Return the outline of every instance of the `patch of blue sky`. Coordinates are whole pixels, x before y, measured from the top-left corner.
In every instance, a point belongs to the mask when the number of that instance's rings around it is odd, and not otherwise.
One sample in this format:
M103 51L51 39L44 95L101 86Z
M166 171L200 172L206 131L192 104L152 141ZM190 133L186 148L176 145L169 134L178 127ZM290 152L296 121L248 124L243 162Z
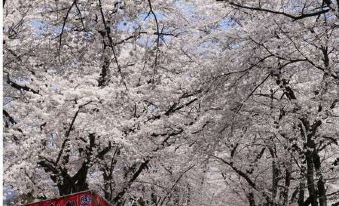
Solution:
M126 18L125 19L117 23L117 30L123 32L133 32L139 27L139 23L135 20L131 20Z
M233 27L237 24L234 19L227 17L225 18L218 22L220 23L218 24L220 29L225 30L227 30Z
M126 18L118 23L117 26L117 30L123 32L127 32L132 33L136 31L140 26L143 22L152 23L155 25L155 19L152 13L146 12L142 12L144 13L140 13L136 19L130 19ZM150 48L156 45L156 41L157 37L155 34L151 34L147 35L142 35L137 41L138 44L144 47ZM159 22L166 19L166 15L159 11L154 11L155 14L158 22ZM168 35L164 36L161 36L160 42L166 42L170 41L172 37ZM161 27L161 23L159 23L160 28L160 32L166 33L170 33L172 29L169 29ZM141 28L141 31L148 30L148 28ZM154 33L156 33L156 30L154 30Z
M31 21L31 25L33 28L35 33L33 33L39 37L43 37L46 33L47 35L48 29L48 24L45 22L41 20L33 20Z
M172 40L176 37L169 35L164 35L160 36L160 41L166 44L167 43L171 42L171 40ZM172 33L176 33L174 32L170 29L167 29L165 28L160 32L164 33L168 33L168 34Z
M66 26L62 29L62 28L61 24L60 26L53 26L52 28L52 32L55 36L59 36L62 32L67 32L71 30L71 29Z
M236 44L230 44L230 48L234 49L238 49L242 46L238 44L238 43Z
M33 28L35 33L34 34L38 37L45 37L43 36L49 33L53 34L55 37L59 35L62 31L62 25L58 26L55 26L50 24L46 21L35 19L31 21L31 25ZM64 28L64 32L66 31L70 31L70 30L66 25Z
M117 27L118 31L129 32L134 32L139 26L142 22L155 21L154 17L151 13L145 12L141 12L136 19L130 19L126 18L121 21L117 23ZM164 14L163 13L158 11L154 11L155 14L158 21L164 20L166 18Z
M85 32L84 35L84 39L88 40L92 40L94 37L94 33L92 32Z
M141 46L147 48L151 48L156 45L156 39L154 38L152 38L148 36L140 36L142 37L138 38L136 42Z

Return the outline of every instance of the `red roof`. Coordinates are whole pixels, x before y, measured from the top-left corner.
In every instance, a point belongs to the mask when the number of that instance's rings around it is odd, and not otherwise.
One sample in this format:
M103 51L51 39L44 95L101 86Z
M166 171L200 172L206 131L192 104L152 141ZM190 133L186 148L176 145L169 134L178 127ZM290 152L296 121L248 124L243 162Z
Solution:
M42 201L28 204L25 206L112 206L104 198L97 194L92 191L83 191L85 192L81 192L68 195L57 198Z

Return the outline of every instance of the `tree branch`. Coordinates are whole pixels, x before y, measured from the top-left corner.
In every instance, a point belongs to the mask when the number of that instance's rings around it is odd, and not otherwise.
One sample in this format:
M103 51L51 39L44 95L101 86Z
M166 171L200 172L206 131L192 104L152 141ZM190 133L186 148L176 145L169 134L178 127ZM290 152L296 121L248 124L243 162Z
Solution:
M61 50L62 40L62 36L64 32L65 26L69 15L74 5L75 7L77 0L73 0L72 4L71 5L68 10L67 9L66 16L64 18L63 24L61 30L61 32L59 36L59 45L58 52L60 55Z
M309 17L316 16L329 12L330 10L329 8L325 9L323 9L319 11L308 13L302 13L299 15L294 15L283 12L267 9L262 8L258 7L252 7L243 5L233 2L229 2L230 5L240 8L250 10L264 12L281 15L285 16L289 18L293 19L293 21L299 20L302 19Z
M10 79L9 74L7 74L7 83L14 88L18 90L23 91L21 90L31 92L35 94L39 94L39 91L37 91L25 85L23 86L16 83Z

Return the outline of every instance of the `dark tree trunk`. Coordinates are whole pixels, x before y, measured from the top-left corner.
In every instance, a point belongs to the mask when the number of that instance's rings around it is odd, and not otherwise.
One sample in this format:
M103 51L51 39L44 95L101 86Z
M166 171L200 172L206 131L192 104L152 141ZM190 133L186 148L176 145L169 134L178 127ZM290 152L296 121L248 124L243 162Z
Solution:
M323 180L322 175L319 180L317 185L318 189L319 199L320 206L327 206L327 200L326 195L325 182Z
M279 178L278 178L280 171L275 160L273 158L272 163L272 196L271 198L273 202L276 198L278 189ZM273 205L275 205L274 203Z
M286 206L288 205L289 190L291 179L291 165L287 165L286 167L285 174L285 186L283 194L283 205Z
M190 204L191 196L190 198L191 193L190 195L191 191L191 188L189 184L187 186L187 194L186 201L186 205L189 206Z
M317 176L319 180L318 179L317 185L319 201L320 206L327 206L327 200L326 195L325 182L323 179L323 177L321 171L321 164L320 157L317 150L315 148L313 151L313 157L314 165L316 172L316 176Z
M247 198L249 202L249 206L256 206L255 201L254 195L251 191L247 196Z
M113 177L114 173L114 170L117 162L117 158L120 154L120 148L116 147L115 151L112 158L111 159L110 163L104 164L101 169L102 173L103 171L104 189L104 195L105 199L110 200L108 201L112 200L113 196L113 193L116 185ZM105 157L102 157L102 161L103 159Z
M73 177L70 176L65 168L57 166L51 162L47 160L43 160L38 163L38 164L43 167L46 172L51 172L52 174L50 175L53 182L57 185L59 192L60 195L65 195L69 194L86 190L88 190L88 185L86 181L88 169L87 163L83 163L83 165Z
M81 167L74 176L70 176L67 169L65 168L65 164L67 164L69 160L69 155L65 149L65 145L68 143L68 139L65 140L61 148L60 152L56 161L50 160L40 156L41 160L37 164L42 167L47 173L51 173L50 176L53 182L57 185L60 195L65 195L86 190L88 190L87 177L88 171L93 163L91 160L93 152L93 149L97 146L95 143L95 134L89 134L89 144L84 152L85 161L83 161ZM110 151L111 147L112 147L110 142L109 145L100 151L98 151L96 158L102 159L105 154Z
M318 206L317 198L317 194L315 186L316 185L314 179L314 164L311 151L308 150L306 153L306 159L307 167L306 172L307 186L310 200L311 206Z
M73 178L65 177L64 180L63 184L59 184L57 185L58 187L59 193L61 196L70 194L87 190L89 189L86 180L87 175L87 171L78 171L81 173L77 173L82 177L77 178L71 177Z
M305 153L306 161L306 175L307 185L309 196L308 200L312 206L318 206L318 189L320 189L323 194L321 198L322 202L322 206L326 206L325 188L323 183L321 174L320 169L321 165L320 160L316 146L315 140L316 134L317 129L321 126L322 122L320 120L316 121L312 124L310 124L309 120L305 118L301 118L302 125L300 127L301 131L301 135L306 138L306 149ZM315 180L315 171L317 172L317 176L321 178L320 186Z
M305 197L304 198L305 194L304 195L305 188L305 183L303 178L302 180L300 180L299 186L298 190L299 190L298 202L298 206L302 206L304 205L304 201Z

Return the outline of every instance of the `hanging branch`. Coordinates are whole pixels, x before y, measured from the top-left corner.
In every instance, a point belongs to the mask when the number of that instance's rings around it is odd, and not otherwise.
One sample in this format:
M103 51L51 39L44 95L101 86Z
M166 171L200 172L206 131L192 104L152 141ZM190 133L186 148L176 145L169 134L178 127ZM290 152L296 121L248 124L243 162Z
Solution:
M145 19L146 20L151 13L154 18L154 19L156 26L156 32L157 36L156 43L156 49L155 58L153 66L153 75L152 82L153 84L155 80L154 80L156 72L156 68L158 64L159 53L160 43L160 32L158 19L153 9L152 5L151 0L148 0L149 10L149 11Z
M62 36L64 32L65 26L67 22L68 17L74 5L75 7L77 0L73 0L72 4L71 5L68 10L67 9L66 16L64 18L63 24L61 30L61 32L59 36L59 43L58 54L60 55L62 43Z
M133 164L129 169L129 171L134 171L130 178L129 179L124 185L123 187L118 194L114 197L112 201L113 203L117 203L117 205L120 205L122 197L124 196L127 191L136 180L142 172L144 170L148 168L148 165L150 162L154 157L155 156L147 156L142 163L141 162L135 171L135 168L138 163ZM162 136L167 136L154 150L153 148L153 152L156 152L164 148L167 143L168 145L168 141L171 137L176 136L182 133L185 130L181 129L180 130L171 132L172 133L160 134L153 134L153 137Z
M231 167L239 176L243 177L246 181L253 189L258 190L257 185L255 183L247 174L240 170L232 164L234 163L232 162L228 162L222 158L212 155L212 157Z
M192 165L190 166L182 172L173 184L164 197L161 201L161 203L159 199L160 204L158 205L161 206L165 203L164 202L166 199L171 197L171 194L176 186L185 174L194 167L196 166L194 165Z

